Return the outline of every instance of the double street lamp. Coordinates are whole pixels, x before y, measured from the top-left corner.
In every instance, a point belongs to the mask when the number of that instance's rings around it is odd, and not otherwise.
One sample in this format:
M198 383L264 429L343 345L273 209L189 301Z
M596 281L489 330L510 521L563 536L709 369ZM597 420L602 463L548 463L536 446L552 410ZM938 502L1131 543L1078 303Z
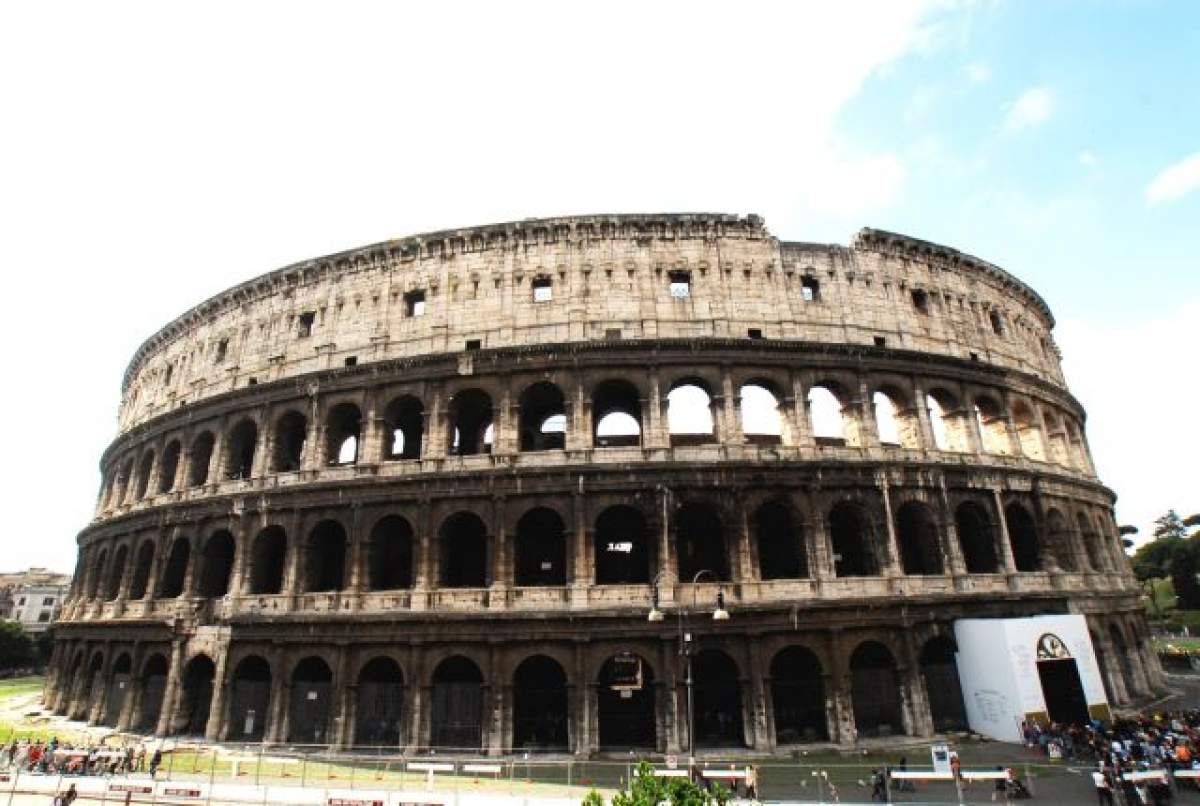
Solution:
M676 609L679 639L679 655L683 657L685 665L686 707L688 766L689 771L694 767L694 721L692 654L692 638L688 623L688 611L681 602ZM715 607L711 617L713 621L729 621L730 615L725 606L724 590L720 585L721 580L713 570L703 569L694 575L692 582L692 610L697 609L698 584L704 576L710 576L718 585ZM659 607L659 583L662 577L661 571L652 582L652 605L647 617L649 622L662 622L665 618L665 614Z

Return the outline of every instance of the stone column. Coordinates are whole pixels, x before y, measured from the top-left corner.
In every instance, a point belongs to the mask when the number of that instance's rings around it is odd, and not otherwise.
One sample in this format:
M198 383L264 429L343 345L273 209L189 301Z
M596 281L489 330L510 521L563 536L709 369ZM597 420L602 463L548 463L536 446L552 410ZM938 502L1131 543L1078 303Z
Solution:
M663 637L659 646L658 657L659 678L655 682L656 731L660 747L667 753L680 753L683 747L680 710L678 706L679 670L682 664L682 659L678 653L678 646L671 637Z
M761 636L749 635L743 640L748 660L749 676L748 692L750 701L748 710L753 728L753 749L757 752L765 754L773 753L775 748L775 732L770 690L767 682L762 655Z
M732 445L745 445L746 439L742 426L740 414L740 392L734 388L731 374L728 367L722 367L721 376L722 387L720 396L715 398L713 402L717 409L713 424L717 427L715 437L719 444Z
M903 654L908 672L905 686L910 692L909 700L911 705L914 734L923 737L932 736L935 732L928 695L919 662L919 654L916 647L912 630L907 628L901 635Z
M735 509L737 519L735 524L737 531L735 541L736 546L735 555L736 562L730 564L733 582L760 582L759 564L755 562L756 548L753 544L750 533L749 515L745 502L744 491L738 489L736 498Z
M998 488L992 488L992 494L996 513L997 527L997 535L999 539L998 549L1005 573L1011 576L1017 573L1009 534L1001 494Z
M799 373L793 372L790 379L792 393L788 401L787 411L792 424L793 444L806 452L810 453L815 450L815 443L812 431L806 390L803 376Z
M337 647L337 659L331 689L331 707L329 718L331 724L327 726L327 733L332 749L338 750L347 746L353 721L352 709L354 700L351 696L352 686L348 683L350 652L346 644L340 643Z
M881 493L886 531L886 562L880 570L884 576L899 577L904 575L904 571L901 561L901 555L895 530L888 480L884 472L879 472L876 478L876 483Z
M305 536L301 532L303 521L297 510L293 510L288 514L286 567L281 593L296 595L302 592L304 585L303 575L305 570L304 555Z
M206 741L213 742L222 740L226 734L225 728L227 717L226 710L231 682L228 678L227 662L228 658L228 644L218 650L213 681L213 690L210 706L209 716L206 725L205 737Z
M937 509L940 523L939 529L946 560L946 573L956 577L966 575L967 571L958 533L956 520L950 505L944 477L939 472L937 482L938 486Z
M670 490L664 486L660 486L657 491L657 501L660 519L659 568L659 586L660 602L673 601L675 587L679 584L677 558L673 549L671 538L671 522L673 498Z
M315 385L310 387L308 427L301 458L301 468L306 471L316 472L324 465L324 425L317 392Z
M835 629L829 632L830 657L832 666L826 690L830 703L834 724L830 734L830 739L844 745L853 744L857 739L857 731L854 717L852 691L852 676L847 666L848 660L843 656L841 630Z
M362 421L359 440L357 464L368 466L372 466L380 464L383 458L384 436L387 430L385 421L379 413L378 394L373 389L366 397L364 402L366 411Z
M810 535L810 573L817 582L836 578L836 571L830 537L824 513L818 509L817 498L810 493L806 493L807 508L805 527L806 535Z
M585 450L592 447L594 443L593 436L594 429L592 403L590 396L581 379L577 377L574 381L573 395L567 406L567 431L565 439L565 446L568 451L577 450Z
M426 413L426 420L427 428L421 446L421 459L427 460L445 457L447 453L449 439L446 430L446 424L445 403L440 385L431 386L430 406Z
M917 417L918 429L922 450L926 452L939 450L937 445L932 426L926 393L917 378L913 378L914 409Z
M880 440L877 421L875 415L873 396L866 376L859 376L856 400L852 402L845 408L858 411L859 445L872 451L880 448Z
M139 671L142 663L143 649L141 643L136 641L131 657L130 677L120 713L117 720L116 730L121 732L128 731L133 723L135 711L140 704L142 679Z
M665 409L665 399L660 393L659 379L656 369L651 368L649 375L650 396L643 406L643 413L642 444L644 448L653 449L664 449L670 446L669 431Z
M106 646L104 662L97 675L100 685L99 696L92 698L87 719L89 725L99 724L103 717L107 701L111 679L114 652L110 646ZM97 679L93 679L93 692L96 686Z
M169 735L173 732L181 685L182 663L184 644L184 638L176 638L173 642L172 651L159 719L154 735L161 738Z

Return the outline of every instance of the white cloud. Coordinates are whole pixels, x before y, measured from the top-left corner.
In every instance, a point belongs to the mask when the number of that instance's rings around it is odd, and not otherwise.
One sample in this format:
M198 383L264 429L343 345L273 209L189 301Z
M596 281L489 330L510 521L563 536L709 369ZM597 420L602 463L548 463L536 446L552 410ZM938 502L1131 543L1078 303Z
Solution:
M1200 188L1200 152L1196 152L1162 170L1146 188L1145 195L1148 202L1152 204L1174 201Z
M1084 166L1089 168L1094 167L1098 164L1098 160L1095 154L1089 150L1085 150L1079 153L1078 158L1079 163Z
M965 69L968 80L972 83L977 84L985 83L991 80L993 74L991 68L982 63L976 62L967 65Z
M1063 321L1057 333L1064 355L1064 368L1071 390L1088 410L1087 436L1101 480L1118 494L1118 520L1138 526L1142 539L1150 534L1154 519L1172 507L1186 514L1200 510L1200 494L1196 487L1196 457L1200 455L1200 428L1196 427L1192 402L1200 398L1200 375L1187 369L1194 365L1196 321L1200 321L1200 299L1193 299L1150 321L1098 325L1092 322Z
M1002 130L1007 133L1014 133L1040 126L1050 117L1054 109L1054 95L1047 87L1034 87L1026 90L1014 101L1007 106L1007 113Z

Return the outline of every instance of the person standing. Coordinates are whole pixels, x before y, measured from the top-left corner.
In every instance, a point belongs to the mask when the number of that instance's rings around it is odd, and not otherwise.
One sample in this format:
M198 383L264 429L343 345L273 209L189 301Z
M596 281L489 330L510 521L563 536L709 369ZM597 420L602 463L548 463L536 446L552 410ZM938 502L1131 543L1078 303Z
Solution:
M1099 806L1114 806L1114 799L1112 790L1107 777L1102 769L1097 769L1091 773L1093 782L1096 790Z

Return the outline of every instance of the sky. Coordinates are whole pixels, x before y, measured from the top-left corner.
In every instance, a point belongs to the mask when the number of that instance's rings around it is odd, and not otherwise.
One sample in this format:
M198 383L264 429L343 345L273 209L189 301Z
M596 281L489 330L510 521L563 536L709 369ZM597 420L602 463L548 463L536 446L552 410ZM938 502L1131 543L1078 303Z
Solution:
M70 571L76 534L92 518L102 451L115 435L121 376L138 344L177 314L228 286L298 260L422 231L539 216L609 212L713 211L761 214L781 239L846 243L865 225L950 245L1001 265L1040 291L1056 314L1068 382L1089 413L1087 430L1101 478L1118 493L1118 519L1148 532L1165 509L1200 512L1197 347L1200 281L1194 242L1200 231L1200 8L1195 2L931 2L900 0L872 3L389 3L343 2L69 3L49 1L0 5L0 240L6 305L0 323L10 378L0 401L9 460L0 465L7 515L0 571L38 565Z

